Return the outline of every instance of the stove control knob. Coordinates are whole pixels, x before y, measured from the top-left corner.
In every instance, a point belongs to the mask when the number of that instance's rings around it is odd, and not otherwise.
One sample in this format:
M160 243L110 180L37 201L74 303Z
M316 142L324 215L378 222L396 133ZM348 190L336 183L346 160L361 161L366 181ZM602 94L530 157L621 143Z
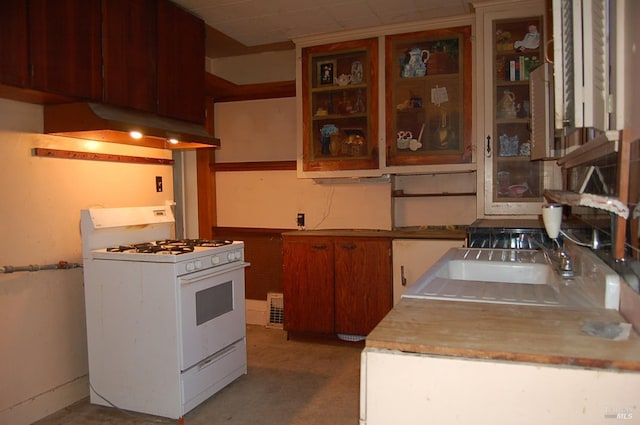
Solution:
M228 261L234 261L234 253L232 252L228 252L227 257Z
M194 271L195 267L195 264L192 262L188 262L190 263L186 263L186 270L190 272L190 271Z
M216 265L220 263L220 258L216 255L211 257L211 263L212 265Z
M196 260L195 263L195 268L198 269L202 268L202 262L200 260Z
M240 260L241 258L241 251L236 251L234 254L236 260Z

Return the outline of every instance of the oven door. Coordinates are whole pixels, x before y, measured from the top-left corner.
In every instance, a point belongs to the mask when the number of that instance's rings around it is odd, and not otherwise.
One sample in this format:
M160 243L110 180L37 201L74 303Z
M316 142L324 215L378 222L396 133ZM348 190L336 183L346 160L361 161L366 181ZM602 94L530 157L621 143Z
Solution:
M221 350L245 336L245 312L244 269L249 263L239 262L179 277L180 303L181 309L180 313L182 337L181 352L182 361L181 370L185 371L207 357Z

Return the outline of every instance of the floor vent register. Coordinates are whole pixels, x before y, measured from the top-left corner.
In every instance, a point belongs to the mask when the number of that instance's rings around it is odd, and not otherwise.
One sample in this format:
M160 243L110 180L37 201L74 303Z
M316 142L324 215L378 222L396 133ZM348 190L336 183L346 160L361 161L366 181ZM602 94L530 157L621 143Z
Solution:
M282 329L284 320L283 294L279 293L273 293L269 292L267 296L268 311L269 315L267 327L270 328Z

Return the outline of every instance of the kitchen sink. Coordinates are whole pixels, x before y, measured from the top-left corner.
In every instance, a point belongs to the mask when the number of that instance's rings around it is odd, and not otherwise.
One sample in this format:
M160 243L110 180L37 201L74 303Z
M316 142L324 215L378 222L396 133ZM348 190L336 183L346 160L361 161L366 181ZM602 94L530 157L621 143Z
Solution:
M558 288L558 278L544 252L533 250L466 248L453 248L405 292L404 297L415 298L511 304L550 305L556 306L562 304Z
M487 261L461 260L451 260L444 265L437 273L438 278L469 281L498 282L516 284L532 284L536 285L547 284L553 281L554 277L554 272L551 266L547 264L527 263L502 263Z
M564 279L559 276L547 255L540 250L477 248L452 248L411 286L403 293L403 298L409 298L477 302L542 306L595 306L594 299L584 292L585 280L579 276L569 279Z
M592 251L566 240L563 246L573 262L575 273L569 277L560 277L557 267L544 251L532 249L485 248L452 248L406 290L402 297L406 298L542 306L575 307L619 309L621 279L614 270L609 267Z

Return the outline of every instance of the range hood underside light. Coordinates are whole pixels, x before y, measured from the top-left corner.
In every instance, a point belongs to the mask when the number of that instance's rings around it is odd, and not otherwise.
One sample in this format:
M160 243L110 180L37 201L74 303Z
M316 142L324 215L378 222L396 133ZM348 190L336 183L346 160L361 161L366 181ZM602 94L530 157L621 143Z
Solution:
M187 149L220 147L220 140L213 137L202 126L192 123L175 120L147 113L119 108L108 105L93 103L69 103L71 104L48 105L44 107L44 133L76 138L149 147L163 149ZM130 131L138 131L144 135L141 139L132 139ZM176 144L168 142L170 138L179 140Z

